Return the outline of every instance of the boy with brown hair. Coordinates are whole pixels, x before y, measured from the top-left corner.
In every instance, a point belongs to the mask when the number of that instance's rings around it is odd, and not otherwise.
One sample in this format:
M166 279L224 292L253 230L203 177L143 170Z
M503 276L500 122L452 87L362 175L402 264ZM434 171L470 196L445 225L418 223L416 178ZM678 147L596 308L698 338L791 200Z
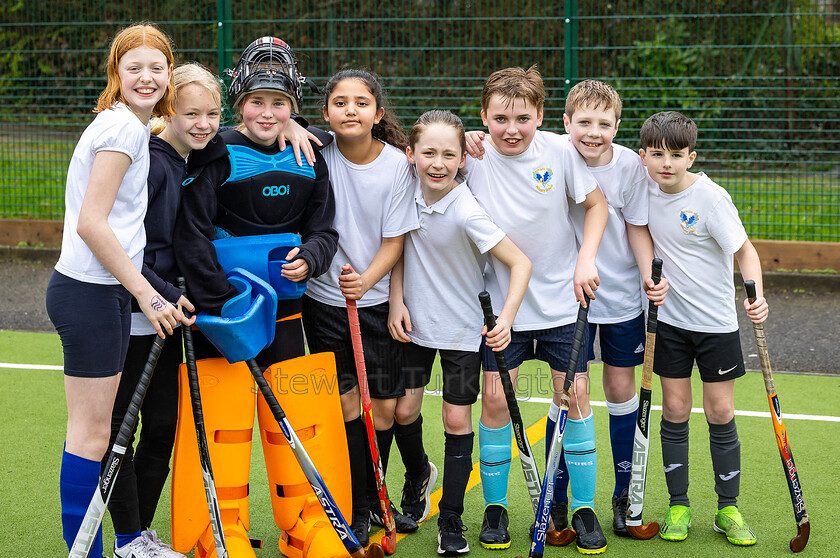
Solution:
M542 124L545 89L537 68L506 68L493 73L483 85L481 117L489 132L483 139L484 157L467 160L468 183L475 197L496 223L532 261L533 270L528 290L512 325L511 342L504 351L514 385L520 363L535 358L548 363L558 392L567 368L577 311L577 301L586 304L600 284L595 258L607 219L607 204L595 180L568 138L537 129ZM479 427L480 465L486 512L478 541L487 549L510 548L506 496L511 456L511 423L493 352L484 344L482 351L484 374L481 417ZM579 364L563 446L578 456L571 468L573 504L573 526L578 534L578 548L589 553L603 552L607 544L593 510L596 469L594 424L589 404L585 361ZM510 278L506 268L492 258L485 272L485 285L495 305L504 300ZM584 208L584 236L578 250L569 216L569 198Z

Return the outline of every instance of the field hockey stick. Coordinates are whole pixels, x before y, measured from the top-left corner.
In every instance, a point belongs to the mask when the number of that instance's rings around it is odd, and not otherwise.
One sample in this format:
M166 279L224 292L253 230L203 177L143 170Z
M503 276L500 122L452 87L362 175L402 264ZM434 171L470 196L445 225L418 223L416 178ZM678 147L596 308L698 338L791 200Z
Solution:
M227 558L228 555L218 500L212 469L205 429L197 368L191 326L182 326L187 375L190 391L191 403L196 433L200 463L206 498L215 545L217 558ZM186 291L185 279L179 276L178 281L179 289ZM190 313L186 309L181 309L188 318Z
M383 558L384 554L382 547L374 542L367 550L362 546L354 535L330 493L325 483L288 420L286 415L264 376L259 366L254 359L250 359L246 362L272 414L280 427L300 466L332 526L346 549L352 558Z
M104 472L99 481L98 488L93 495L69 553L69 558L87 558L98 533L103 518L131 437L137 424L140 409L157 362L164 344L164 339L156 336L146 363L140 376L136 387L110 453Z
M546 467L546 471L541 493L529 558L542 558L544 552L546 536L550 517L550 509L554 494L554 489L562 446L568 411L570 407L570 389L574 380L583 339L587 326L587 318L590 301L586 307L580 306L578 312L568 364L560 396L560 410L551 441L549 457ZM575 538L576 534L573 529L564 529L563 533L572 536L565 544L569 544Z
M795 553L801 552L808 543L810 532L810 521L805 505L800 481L789 443L776 390L767 348L763 324L759 323L753 323L753 327L759 354L763 377L773 422L773 426L778 447L786 477L797 526L797 535L791 539L789 545L791 550ZM756 300L756 290L755 281L748 280L743 283L750 304Z
M391 505L388 493L374 425L373 415L362 342L357 306L355 300L346 299L346 303L354 356L355 360L363 413L380 504L386 532L381 541L386 554L393 554L396 549L396 528L395 521L391 512ZM341 274L347 274L350 270L344 270Z
M629 502L626 517L627 532L634 538L648 541L659 532L659 523L651 522L643 525L642 518L649 451L649 426L651 406L651 393L655 345L658 316L658 307L650 300L648 310L642 381L639 396L639 404L634 438L631 480L628 496ZM651 279L656 285L660 281L663 263L661 259L653 258Z
M520 462L535 516L538 509L541 490L541 481L537 465L526 433L503 350L494 353L501 382L505 396L514 435L520 455ZM495 328L496 322L489 293L483 290L478 296L483 312L488 332ZM553 546L562 546L561 534L554 528L553 521L549 526L546 536L546 541Z

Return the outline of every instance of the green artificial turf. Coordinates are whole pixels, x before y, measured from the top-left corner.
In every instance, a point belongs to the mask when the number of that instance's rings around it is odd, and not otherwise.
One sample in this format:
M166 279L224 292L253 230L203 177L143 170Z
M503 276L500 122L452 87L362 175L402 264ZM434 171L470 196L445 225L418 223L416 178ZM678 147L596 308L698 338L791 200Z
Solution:
M668 543L657 538L647 541L621 539L610 533L610 499L613 484L606 408L595 404L594 410L598 448L598 476L596 510L608 536L607 555L664 557L751 556L791 556L787 542L796 533L791 505L769 417L737 416L742 451L741 511L758 535L756 547L734 548L711 529L716 504L708 445L708 432L703 414L695 413L691 416L690 470L693 525L685 543ZM62 372L0 367L0 518L0 556L65 556L67 551L61 536L58 491L58 477L66 419ZM840 436L840 422L793 419L794 414L840 416L840 377L777 374L776 383L812 524L811 540L803 556L837 556L838 545L832 532L833 506L837 499L837 440ZM466 493L464 520L472 556L504 557L528 554L527 530L533 519L518 460L514 458L510 474L509 497L513 546L510 551L486 551L477 544L483 506L480 483ZM256 435L252 455L250 497L250 537L263 539L265 545L255 555L268 558L281 556L276 545L279 532L272 519L259 439ZM61 365L61 349L56 335L0 331L0 363ZM661 520L667 508L667 495L661 463L658 429L659 411L654 411L644 521ZM426 396L424 403L424 442L431 459L443 473L443 436L440 397ZM432 517L415 533L398 542L396 557L426 557L436 555L437 541L436 517ZM736 406L738 410L766 412L768 408L761 373L750 373L736 384ZM544 398L546 365L528 362L522 369L521 394ZM394 444L387 478L391 496L400 501L403 467ZM169 539L169 498L167 485L153 526L164 541ZM526 427L542 419L547 411L548 403L523 400L520 404ZM591 401L603 401L599 365L592 365ZM577 556L575 548L548 548L545 556ZM107 516L104 525L106 553L113 546L113 530ZM695 408L701 405L699 381L695 375ZM541 439L534 444L534 452L541 457L545 448ZM654 380L654 405L660 402L658 382ZM477 428L478 408L474 409L474 421ZM477 442L472 461L478 461ZM431 386L439 382L436 370Z

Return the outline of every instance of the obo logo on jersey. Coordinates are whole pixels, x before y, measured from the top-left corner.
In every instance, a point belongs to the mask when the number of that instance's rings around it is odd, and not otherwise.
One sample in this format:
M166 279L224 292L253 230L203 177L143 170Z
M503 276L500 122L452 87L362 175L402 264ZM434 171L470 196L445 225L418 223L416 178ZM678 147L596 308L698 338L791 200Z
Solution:
M278 186L266 186L262 192L265 197L283 196L289 193L289 185L280 185Z

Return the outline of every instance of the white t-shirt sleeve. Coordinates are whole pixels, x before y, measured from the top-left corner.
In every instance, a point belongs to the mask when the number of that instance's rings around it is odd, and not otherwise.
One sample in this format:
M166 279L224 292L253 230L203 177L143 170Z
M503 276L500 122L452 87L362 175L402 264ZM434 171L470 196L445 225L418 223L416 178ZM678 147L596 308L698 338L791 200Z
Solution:
M627 181L627 185L624 194L624 204L621 210L625 222L638 226L648 225L649 198L649 192L647 184L647 172L642 163L640 157L636 156L638 160L638 164L634 164L632 175Z
M110 151L123 153L129 157L133 163L148 143L149 137L145 129L141 126L126 126L125 120L118 118L111 118L106 126L101 129L91 144L91 149L95 154L104 151Z
M416 207L414 199L415 185L416 180L411 171L411 167L406 160L395 171L395 178L388 207L383 219L382 236L386 238L397 237L419 227L417 220Z
M485 254L503 240L506 235L492 220L484 211L471 214L465 223L465 229L468 236L480 253Z
M742 223L739 217L737 209L732 202L730 197L726 195L719 200L710 213L707 219L707 230L726 254L733 254L741 248L748 238Z
M583 158L577 151L567 136L561 136L556 139L559 146L562 151L564 178L568 197L578 204L582 203L588 194L598 187L596 179L588 169Z

